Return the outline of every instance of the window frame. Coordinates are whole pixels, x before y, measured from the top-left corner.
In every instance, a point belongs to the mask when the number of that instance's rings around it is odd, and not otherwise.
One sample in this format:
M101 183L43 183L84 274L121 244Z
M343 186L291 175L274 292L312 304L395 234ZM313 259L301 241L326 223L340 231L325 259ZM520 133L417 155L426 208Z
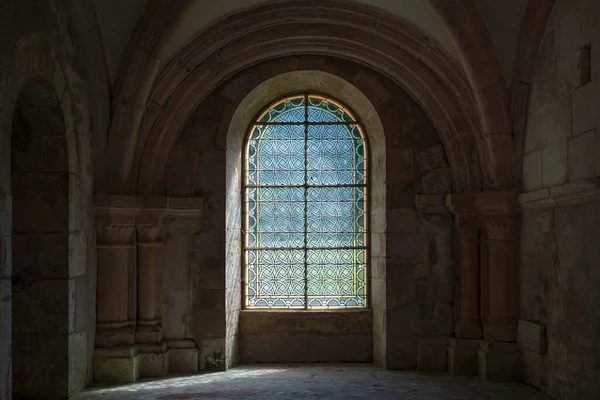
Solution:
M269 102L266 106L260 108L259 112L255 114L246 130L242 144L241 165L240 193L242 201L240 214L242 219L241 228L241 250L240 254L241 272L241 310L262 312L266 311L277 312L352 312L363 310L370 310L372 297L371 293L372 257L371 251L372 191L372 162L371 147L368 139L368 135L358 114L343 102L334 96L314 90L308 91L296 91L278 97ZM363 187L366 196L365 205L365 226L364 239L365 261L364 305L358 306L330 307L309 307L307 299L305 294L304 307L300 308L291 307L255 306L248 306L247 274L248 270L246 261L247 245L247 220L246 190L248 186L246 177L248 161L248 146L253 132L262 117L275 106L290 98L303 96L307 101L310 96L319 97L332 102L354 120L348 124L356 125L360 131L366 159L364 176L366 183ZM301 125L307 126L309 122L305 118ZM305 285L309 281L305 274ZM306 251L307 247L300 248ZM308 234L306 228L304 233ZM316 123L312 125L320 125Z

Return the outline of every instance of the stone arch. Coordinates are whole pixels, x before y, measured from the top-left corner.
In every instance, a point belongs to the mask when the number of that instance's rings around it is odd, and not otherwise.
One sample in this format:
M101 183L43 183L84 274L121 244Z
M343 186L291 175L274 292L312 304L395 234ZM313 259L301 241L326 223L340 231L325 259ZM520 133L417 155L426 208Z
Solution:
M316 5L303 2L293 3L294 18L280 18L278 5L268 4L232 16L207 30L178 54L162 71L154 85L138 137L139 146L134 155L132 173L129 190L147 194L164 193L165 169L169 151L192 112L208 94L221 83L258 62L295 55L326 55L349 60L368 67L390 78L406 90L420 105L434 124L442 139L452 167L454 187L460 192L476 192L482 189L482 171L494 170L492 166L483 168L482 163L499 162L499 158L484 157L486 148L495 148L483 136L477 104L466 77L452 60L423 35L396 18L366 6L330 1Z
M523 104L528 96L519 85L513 86L504 79L500 63L496 54L494 44L487 29L485 21L475 2L462 1L429 0L430 4L442 18L456 43L469 81L470 87L474 94L481 122L483 144L479 156L490 161L483 164L484 188L514 190L519 188L521 163L518 156L519 150L520 133L514 130L521 130L524 123ZM522 65L527 52L536 52L537 46L528 43L530 35L537 29L530 20L543 19L548 7L546 0L535 0L527 4L527 13L522 24L522 30L518 45L515 69L515 79L522 79L521 71L527 73L529 67ZM515 132L519 137L514 137Z
M242 244L241 231L242 227L241 214L242 207L241 180L243 145L248 129L256 115L260 110L285 94L303 91L314 91L337 98L351 108L362 124L368 138L370 161L370 228L371 253L369 266L370 270L370 303L374 313L384 314L386 301L385 276L386 186L385 188L386 162L385 135L382 123L373 104L360 90L346 80L327 72L302 70L284 73L271 78L258 85L240 102L233 115L227 132L226 145L226 241L226 317L228 330L226 352L227 367L236 360L236 334L240 310L242 289L240 285ZM374 361L381 366L385 364L385 340L376 340L373 350ZM374 319L373 334L384 338L385 322L381 319Z
M186 15L194 6L198 0L157 0L149 3L145 12L133 31L121 61L115 83L115 89L112 118L108 135L106 153L107 159L114 160L106 165L106 176L100 176L108 190L123 190L131 167L132 157L138 144L137 137L144 113L144 106L147 101L154 81L159 71L163 54L170 44L170 40L184 20Z
M46 81L34 78L27 81L23 86L18 97L13 119L11 149L12 237L12 310L12 327L13 395L18 396L34 396L41 389L58 397L66 396L63 370L68 369L69 347L69 327L72 322L69 313L70 300L69 289L69 174L67 148L62 111L55 92Z
M34 325L26 327L33 336L49 323L55 340L61 335L60 341L53 344L49 334L45 347L47 353L34 354L42 366L50 362L56 363L58 372L75 362L88 366L92 356L88 350L94 332L87 332L85 321L94 315L75 314L75 300L89 305L95 300L84 298L89 283L84 278L88 265L89 251L89 229L83 217L90 212L86 199L91 191L91 171L87 172L84 163L91 151L84 140L89 133L89 116L86 93L81 91L82 81L68 66L59 62L49 42L36 35L21 37L14 47L14 51L0 80L0 150L0 157L5 163L0 172L0 254L0 270L2 302L2 314L8 316L0 331L0 378L6 381L10 399L11 385L12 322L17 322L13 310L12 277L36 291L27 301L46 307L47 315L37 307L29 322ZM81 368L77 373L49 382L54 377L46 373L33 374L27 384L39 391L42 386L53 397L73 394L82 389L89 378L86 368ZM53 186L50 179L38 179L35 186L27 187L29 178L12 186L11 164L22 171L37 172L46 167L60 175L59 182ZM46 200L57 205L56 223L61 225L56 231L32 224L26 225ZM13 231L33 232L37 238L33 247L38 253L29 254L22 247L24 240L13 239ZM54 129L61 134L38 135L40 140L20 141L32 125L48 132ZM35 262L24 276L20 277L21 270L13 271L13 265L18 262ZM25 110L31 107L41 110L34 123ZM16 148L11 152L13 139L17 134L21 138L15 142ZM29 194L33 196L30 202L23 204L22 200ZM60 193L62 203L51 193ZM16 307L24 303L16 299ZM88 312L84 305L79 312ZM35 254L39 256L37 260L30 259ZM36 276L35 265L40 267ZM59 260L55 266L52 260ZM26 254L30 258L22 260ZM19 155L13 160L14 153ZM17 221L13 228L13 219Z

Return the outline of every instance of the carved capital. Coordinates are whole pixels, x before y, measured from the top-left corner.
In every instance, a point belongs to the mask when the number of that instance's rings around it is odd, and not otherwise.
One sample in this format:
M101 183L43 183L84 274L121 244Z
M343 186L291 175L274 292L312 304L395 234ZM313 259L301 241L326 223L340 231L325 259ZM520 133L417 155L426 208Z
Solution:
M482 224L486 234L489 239L504 240L515 240L519 238L520 226L520 208L518 202L518 195L514 192L492 192L488 193L481 193L477 195L477 204L482 216Z
M489 239L504 240L515 240L519 238L520 226L520 220L519 215L515 214L510 215L484 215L483 219L483 223L486 234Z
M164 225L158 225L142 224L137 226L137 233L138 245L162 245L164 242L166 231Z
M476 238L481 224L481 220L479 215L473 211L469 213L463 213L455 215L454 219L455 223L455 228L460 237L467 238Z
M135 235L134 237L135 227L132 225L111 225L97 224L97 242L99 246L123 246L134 245L135 241Z
M453 215L455 223L455 229L460 236L464 238L476 238L481 223L480 220L479 212L476 205L476 198L474 194L451 194L445 197L447 206Z

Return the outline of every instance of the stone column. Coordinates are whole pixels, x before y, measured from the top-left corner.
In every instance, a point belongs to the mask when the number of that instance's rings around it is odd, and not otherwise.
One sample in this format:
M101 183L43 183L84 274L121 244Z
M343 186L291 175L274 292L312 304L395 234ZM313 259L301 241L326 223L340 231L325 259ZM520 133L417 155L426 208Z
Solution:
M136 231L135 219L140 210L135 199L129 196L96 196L95 203L97 242L97 320L94 359L94 380L100 382L133 382L139 377L138 362L138 351L135 345L135 334L137 314L137 296L136 292L137 270Z
M122 218L100 217L97 220L97 258L98 262L97 299L97 320L96 347L103 348L134 344L135 320L135 307L132 307L131 301L133 296L131 283L131 279L135 276L135 226L132 219Z
M478 194L477 203L482 217L482 309L484 341L479 351L479 363L480 375L486 379L499 380L514 380L518 378L520 352L516 343L518 330L520 286L519 279L520 210L518 204L517 194L513 192L492 192Z
M476 197L471 194L452 194L447 196L446 202L454 217L454 261L458 274L458 278L455 282L457 294L454 299L458 304L455 310L458 314L455 319L455 338L450 339L448 349L448 370L453 375L476 375L478 370L478 363L477 352L482 334L481 309L480 302L480 260L479 256L480 244L479 240L481 219L475 203Z
M164 245L165 229L159 217L140 217L137 222L138 266L138 316L136 334L136 343L156 343L162 341L162 293L161 276L164 259Z
M483 325L484 337L488 341L509 342L516 342L519 313L519 275L520 211L518 205L516 193L502 192L498 193L483 193L478 198L478 206L481 212L483 229L482 258L484 273L482 300L484 321Z
M460 296L459 317L455 327L456 338L467 339L478 339L482 337L480 302L479 236L480 226L480 220L475 203L474 195L453 195L447 197L448 205L454 216L455 225L455 259L457 263L460 278L458 283Z
M97 228L98 288L97 307L98 311L96 345L94 353L94 381L99 382L134 382L141 376L163 376L170 372L189 372L198 370L197 346L195 342L175 339L168 343L163 337L164 306L162 293L166 218L199 218L202 213L202 198L139 197L120 195L96 195L95 202L96 224Z
M164 376L168 373L169 355L167 349L167 343L163 340L162 317L162 280L161 276L164 262L164 248L165 228L160 214L148 216L142 214L136 221L137 225L138 279L137 283L138 305L138 315L136 330L136 342L140 351L140 375L145 376ZM161 210L153 209L154 214Z

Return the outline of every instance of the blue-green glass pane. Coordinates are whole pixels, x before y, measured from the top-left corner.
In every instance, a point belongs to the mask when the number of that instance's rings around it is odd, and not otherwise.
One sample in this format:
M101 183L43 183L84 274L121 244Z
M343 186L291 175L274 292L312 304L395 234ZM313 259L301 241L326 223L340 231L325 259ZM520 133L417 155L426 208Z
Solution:
M248 264L247 277L247 305L255 307L273 307L300 308L304 307L304 292L305 254L303 250L249 250L246 255Z
M304 126L292 125L271 125L269 126L257 126L253 133L253 138L249 140L248 147L246 169L246 180L249 185L300 185L304 183L305 177L304 169L305 163L305 130Z
M311 125L308 129L307 158L307 173L309 185L361 185L366 183L366 177L365 168L366 164L364 143L358 129L355 125Z
M308 284L307 288L308 304L309 308L328 307L328 308L365 306L365 259L366 253L364 249L329 249L327 250L308 250L307 261Z
M285 123L304 122L306 110L305 107L305 99L303 95L280 103L266 112L257 122L261 124L278 123Z
M365 209L366 193L364 187L318 187L316 188L308 188L307 197L307 247L311 248L328 247L361 247L365 245Z
M317 97L309 97L308 102L308 122L315 123L333 123L346 122L350 123L355 122L352 117L334 103L330 101Z
M298 248L304 246L304 211L305 207L304 198L304 188L298 187L263 187L247 189L246 209L247 213L247 247L260 248L287 248L291 247Z

